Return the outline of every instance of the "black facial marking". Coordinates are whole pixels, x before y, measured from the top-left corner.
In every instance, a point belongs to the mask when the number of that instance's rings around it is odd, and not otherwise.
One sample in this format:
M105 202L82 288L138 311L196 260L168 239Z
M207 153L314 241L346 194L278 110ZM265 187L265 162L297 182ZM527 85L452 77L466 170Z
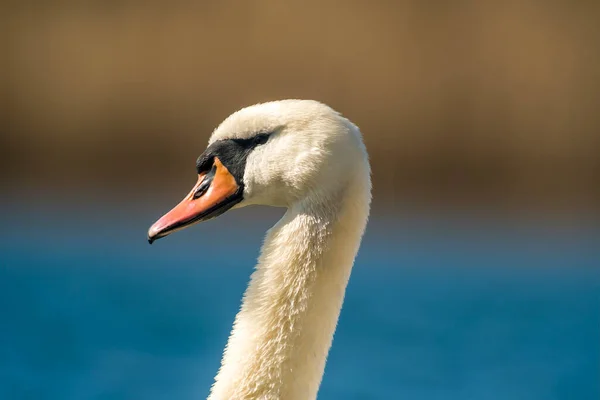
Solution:
M230 139L220 140L212 143L198 159L196 165L198 173L205 172L211 168L215 157L217 157L229 171L235 179L239 186L243 189L243 178L246 164L246 160L248 156L254 148L267 142L271 133L261 133L247 139Z
M254 148L267 142L271 133L260 133L248 139L232 139L220 140L212 143L198 159L196 167L198 174L205 174L202 181L193 194L193 199L197 199L204 195L210 187L215 177L217 170L214 160L216 156L234 178L238 186L237 190L226 198L209 208L189 219L180 221L158 234L148 239L150 244L157 239L166 236L170 233L189 225L199 221L204 221L219 216L243 200L244 186L243 178L245 170L247 158Z

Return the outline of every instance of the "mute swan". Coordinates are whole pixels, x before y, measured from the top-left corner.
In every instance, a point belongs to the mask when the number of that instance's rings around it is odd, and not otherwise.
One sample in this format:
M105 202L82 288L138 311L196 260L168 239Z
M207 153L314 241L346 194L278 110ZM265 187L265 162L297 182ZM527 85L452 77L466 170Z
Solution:
M250 106L232 114L212 133L208 147L197 161L198 181L189 194L175 207L149 228L148 237L149 243L192 224L216 217L230 209L251 205L286 207L287 212L267 234L223 355L222 362L209 396L209 400L254 399L308 400L316 398L341 308L349 277L369 215L371 196L370 166L359 128L323 103L309 100L284 100Z

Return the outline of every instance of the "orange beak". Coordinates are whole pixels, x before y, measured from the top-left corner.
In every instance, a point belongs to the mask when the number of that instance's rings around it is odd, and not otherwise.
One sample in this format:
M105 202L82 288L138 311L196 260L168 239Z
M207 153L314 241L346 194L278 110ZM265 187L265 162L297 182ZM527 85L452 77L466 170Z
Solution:
M151 245L154 240L161 238L195 223L213 218L225 212L242 200L242 190L233 176L216 156L213 165L210 171L199 174L197 183L186 197L176 206L151 226L148 232L148 240Z

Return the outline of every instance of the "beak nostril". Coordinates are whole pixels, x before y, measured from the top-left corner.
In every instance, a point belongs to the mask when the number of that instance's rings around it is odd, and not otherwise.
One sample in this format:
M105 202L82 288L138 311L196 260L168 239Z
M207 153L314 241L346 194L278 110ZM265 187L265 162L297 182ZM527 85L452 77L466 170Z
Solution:
M214 178L216 171L216 167L214 164L213 166L209 172L204 176L204 178L194 193L193 198L194 199L196 199L204 195L209 188Z
M202 183L195 192L193 196L194 199L196 199L200 197L204 194L205 194L208 189L208 188L210 185L209 184L205 184L206 182L206 180L202 182Z

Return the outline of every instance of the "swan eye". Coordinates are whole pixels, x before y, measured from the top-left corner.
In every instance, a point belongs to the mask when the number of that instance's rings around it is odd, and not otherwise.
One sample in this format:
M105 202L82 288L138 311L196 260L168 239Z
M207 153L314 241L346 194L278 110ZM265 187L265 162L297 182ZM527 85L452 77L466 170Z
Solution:
M256 135L254 138L254 144L257 145L261 145L267 142L269 138L270 134L268 133L263 133Z
M250 138L244 139L230 139L232 141L245 149L251 150L254 148L267 142L271 134L272 133L260 133Z

